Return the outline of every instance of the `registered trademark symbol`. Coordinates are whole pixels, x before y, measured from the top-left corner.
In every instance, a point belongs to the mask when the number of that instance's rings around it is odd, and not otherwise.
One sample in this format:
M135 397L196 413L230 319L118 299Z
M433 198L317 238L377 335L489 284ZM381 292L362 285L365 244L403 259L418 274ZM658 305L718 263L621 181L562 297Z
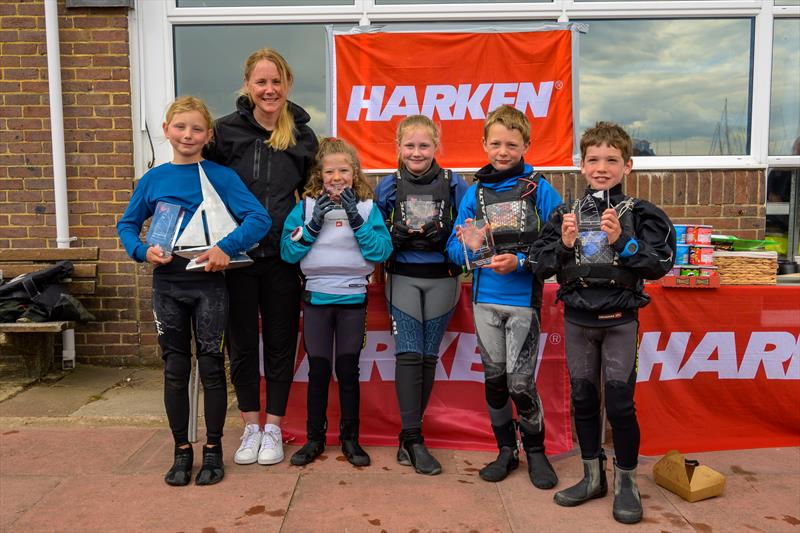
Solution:
M549 338L549 342L552 344L560 344L561 342L561 335L557 333L552 333Z
M564 84L563 83L563 82L559 80L555 82L555 87L557 90L561 90L562 89Z

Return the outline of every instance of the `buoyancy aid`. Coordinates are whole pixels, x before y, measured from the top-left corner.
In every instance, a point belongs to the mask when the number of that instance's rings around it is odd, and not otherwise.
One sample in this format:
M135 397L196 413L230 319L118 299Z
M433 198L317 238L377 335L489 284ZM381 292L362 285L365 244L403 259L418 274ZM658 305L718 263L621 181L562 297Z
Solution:
M492 229L492 236L498 253L527 253L531 245L537 238L542 225L536 202L536 190L541 174L529 175L519 177L514 187L505 191L497 191L488 187L480 186L476 187L476 219L482 219L488 221Z

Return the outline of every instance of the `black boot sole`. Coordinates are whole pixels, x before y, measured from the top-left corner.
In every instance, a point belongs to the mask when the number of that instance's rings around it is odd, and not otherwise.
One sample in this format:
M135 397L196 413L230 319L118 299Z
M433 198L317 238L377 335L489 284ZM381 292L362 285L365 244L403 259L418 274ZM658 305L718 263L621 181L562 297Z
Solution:
M587 498L583 499L568 499L560 493L556 493L554 496L554 502L560 506L569 507L575 507L587 502L593 499L598 499L607 496L607 487L598 493Z
M624 514L614 511L613 514L614 519L618 522L626 524L635 524L641 521L643 516L643 512L635 513L626 513Z

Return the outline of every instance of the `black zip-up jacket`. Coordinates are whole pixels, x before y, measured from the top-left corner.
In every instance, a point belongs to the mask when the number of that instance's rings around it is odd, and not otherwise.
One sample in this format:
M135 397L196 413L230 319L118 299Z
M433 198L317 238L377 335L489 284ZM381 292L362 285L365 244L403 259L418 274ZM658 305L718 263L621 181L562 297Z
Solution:
M248 252L251 257L279 257L281 232L286 218L304 189L313 166L318 144L317 136L308 125L310 117L304 109L288 100L286 104L294 117L296 144L286 150L276 151L265 143L271 133L262 127L254 118L252 105L246 96L240 96L236 103L237 111L215 120L213 140L203 152L204 157L233 169L267 210L272 220L272 226L266 237L260 241L258 247Z
M582 325L595 326L610 325L635 319L638 308L648 305L650 299L644 291L643 279L655 280L663 277L672 268L675 259L676 241L673 226L668 216L659 208L650 202L640 199L634 199L632 211L627 215L632 216L634 235L629 235L625 230L613 247L620 254L630 239L635 239L639 248L634 255L619 258L620 267L638 277L635 289L616 287L560 287L557 297L565 303L565 319ZM529 266L533 272L546 278L560 272L566 267L575 265L575 249L567 249L561 240L561 230L562 218L567 209L564 205L554 211L531 250ZM625 200L621 185L617 185L610 190L610 201L615 205ZM595 191L587 189L586 195ZM600 204L599 209L601 213L604 206Z

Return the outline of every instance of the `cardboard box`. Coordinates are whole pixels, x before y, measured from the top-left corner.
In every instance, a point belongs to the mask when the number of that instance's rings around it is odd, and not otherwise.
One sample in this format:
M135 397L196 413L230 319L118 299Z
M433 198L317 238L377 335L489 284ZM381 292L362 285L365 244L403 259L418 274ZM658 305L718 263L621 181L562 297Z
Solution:
M690 502L694 502L720 495L724 491L725 483L725 476L714 470L695 461L686 460L677 450L671 450L653 466L653 475L656 483Z

